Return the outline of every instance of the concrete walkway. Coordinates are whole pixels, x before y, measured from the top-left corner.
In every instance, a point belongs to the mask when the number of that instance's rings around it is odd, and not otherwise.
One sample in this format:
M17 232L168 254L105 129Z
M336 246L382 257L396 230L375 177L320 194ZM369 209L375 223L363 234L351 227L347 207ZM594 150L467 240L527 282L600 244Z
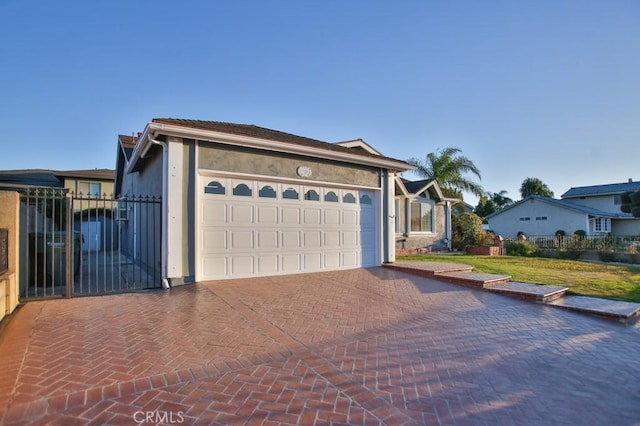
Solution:
M638 424L640 416L640 328L457 285L386 268L201 283L171 289L100 297L31 302L19 309L0 335L0 424L22 424L325 424L544 425Z
M416 275L437 278L437 279L486 290L526 300L542 303L576 312L597 316L629 324L633 324L640 320L640 303L635 303L583 296L566 295L570 287L527 283L511 281L512 276L474 272L472 266L456 263L440 262L408 261L404 260L384 265L386 267L411 273Z

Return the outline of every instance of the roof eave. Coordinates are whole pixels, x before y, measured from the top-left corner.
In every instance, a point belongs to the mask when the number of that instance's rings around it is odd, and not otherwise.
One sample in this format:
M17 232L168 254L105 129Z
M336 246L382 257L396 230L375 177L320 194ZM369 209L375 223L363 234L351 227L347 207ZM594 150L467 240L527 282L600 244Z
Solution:
M386 157L379 158L374 156L360 156L353 152L340 152L290 143L222 132L175 125L171 124L150 122L141 136L141 141L134 150L130 164L136 163L141 157L150 141L149 137L154 138L161 134L169 136L183 137L208 141L229 145L302 155L318 158L387 169L398 172L407 171L412 168L408 163ZM134 166L127 167L127 173Z

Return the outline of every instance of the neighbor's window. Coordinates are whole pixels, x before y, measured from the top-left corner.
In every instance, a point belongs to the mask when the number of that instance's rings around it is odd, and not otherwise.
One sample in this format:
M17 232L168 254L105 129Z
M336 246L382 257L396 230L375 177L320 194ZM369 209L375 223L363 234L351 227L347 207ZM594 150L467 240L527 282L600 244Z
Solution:
M605 218L596 218L594 221L594 226L595 232L608 232L608 220Z
M78 190L79 194L89 197L99 198L101 193L101 184L98 182L84 182L80 181L82 182L78 182Z
M621 194L615 194L614 197L614 205L621 205L622 203L621 198Z
M410 232L434 232L434 216L433 212L434 206L431 202L425 201L413 201L410 205Z

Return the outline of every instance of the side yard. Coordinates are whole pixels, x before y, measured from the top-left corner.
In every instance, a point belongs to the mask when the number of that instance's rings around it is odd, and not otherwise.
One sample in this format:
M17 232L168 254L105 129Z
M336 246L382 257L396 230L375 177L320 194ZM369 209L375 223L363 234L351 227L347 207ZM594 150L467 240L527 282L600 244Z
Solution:
M471 264L477 272L511 275L513 280L532 283L567 286L571 294L604 298L623 301L640 303L640 267L580 261L512 256L477 256L460 254L450 255L429 254L413 256L398 256L399 260L417 260Z

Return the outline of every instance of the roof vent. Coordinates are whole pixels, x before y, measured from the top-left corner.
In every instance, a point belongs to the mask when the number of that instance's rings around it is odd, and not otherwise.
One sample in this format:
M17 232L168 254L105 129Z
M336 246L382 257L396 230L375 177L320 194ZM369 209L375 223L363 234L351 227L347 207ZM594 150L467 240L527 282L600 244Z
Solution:
M628 180L629 183L632 183L633 181L632 177L631 179L630 177Z

